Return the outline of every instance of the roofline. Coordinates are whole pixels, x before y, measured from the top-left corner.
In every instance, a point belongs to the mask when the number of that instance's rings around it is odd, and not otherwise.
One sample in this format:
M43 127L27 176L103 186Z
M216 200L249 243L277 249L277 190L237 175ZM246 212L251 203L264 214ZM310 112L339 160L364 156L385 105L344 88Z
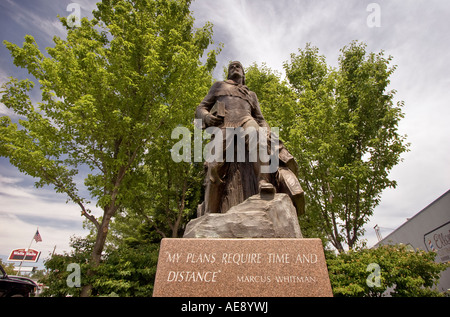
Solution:
M374 244L374 247L377 246L386 240L397 231L413 219L421 213L436 203L448 194L450 194L450 189L436 199L425 207L410 218L405 222L398 227L388 235L386 237Z

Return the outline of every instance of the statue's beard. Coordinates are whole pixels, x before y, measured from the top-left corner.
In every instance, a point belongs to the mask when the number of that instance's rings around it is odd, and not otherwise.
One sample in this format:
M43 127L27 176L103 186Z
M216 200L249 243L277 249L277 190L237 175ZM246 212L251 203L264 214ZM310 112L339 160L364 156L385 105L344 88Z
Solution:
M232 80L236 82L237 82L241 81L243 84L245 76L244 78L244 75L243 77L240 73L234 72L236 73L233 73L227 78Z

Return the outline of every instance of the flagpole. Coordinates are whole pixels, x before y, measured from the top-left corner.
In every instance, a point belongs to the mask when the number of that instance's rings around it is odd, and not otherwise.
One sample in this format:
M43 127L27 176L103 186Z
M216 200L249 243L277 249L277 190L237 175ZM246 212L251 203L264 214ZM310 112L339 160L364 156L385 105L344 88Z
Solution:
M31 248L31 246L36 234L34 234L32 239L31 239L30 243L28 247L25 251L25 253L20 264L19 269L16 275L17 277L20 273L21 269L24 259L25 259L29 249ZM37 226L37 230L38 232L38 228Z

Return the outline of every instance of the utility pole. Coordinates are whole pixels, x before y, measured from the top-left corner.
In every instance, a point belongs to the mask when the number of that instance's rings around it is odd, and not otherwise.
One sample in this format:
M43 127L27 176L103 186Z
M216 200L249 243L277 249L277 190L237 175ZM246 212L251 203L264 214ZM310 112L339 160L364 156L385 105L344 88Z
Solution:
M381 241L382 239L382 237L380 232L380 228L377 223L374 227L374 229L376 233L378 241Z
M34 239L34 236L33 236L27 249L25 249L24 255L22 259L17 273L16 276L20 275L20 273L22 266L23 262L25 259L28 253L28 251L31 247L32 243Z

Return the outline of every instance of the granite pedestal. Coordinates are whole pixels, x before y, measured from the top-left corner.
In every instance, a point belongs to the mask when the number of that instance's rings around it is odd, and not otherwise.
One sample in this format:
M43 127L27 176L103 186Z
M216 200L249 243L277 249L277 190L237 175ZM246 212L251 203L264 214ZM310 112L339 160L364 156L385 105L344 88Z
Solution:
M332 292L323 250L321 239L208 239L184 239L162 239L153 296L158 297L315 297L332 296Z

